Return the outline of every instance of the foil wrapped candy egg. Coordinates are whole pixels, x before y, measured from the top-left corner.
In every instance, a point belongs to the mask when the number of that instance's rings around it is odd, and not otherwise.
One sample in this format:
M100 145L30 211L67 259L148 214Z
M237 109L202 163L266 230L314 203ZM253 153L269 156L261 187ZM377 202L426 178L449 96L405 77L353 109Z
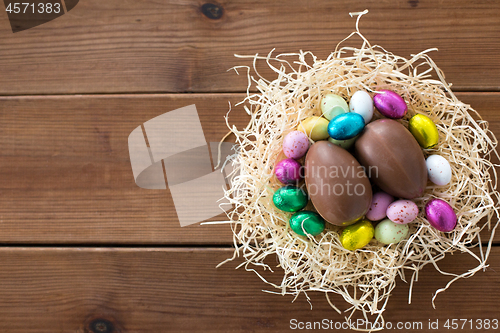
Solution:
M347 227L343 230L340 236L340 241L343 247L348 250L353 251L361 248L367 245L371 241L374 236L375 231L373 226L371 222L365 219Z
M408 128L422 148L426 149L434 147L438 143L439 139L439 134L436 126L432 120L428 117L424 115L420 114L416 114L409 120Z
M450 232L456 227L457 223L457 218L456 214L453 209L448 203L443 200L435 198L430 200L425 207L425 215L431 226L440 231L445 232Z

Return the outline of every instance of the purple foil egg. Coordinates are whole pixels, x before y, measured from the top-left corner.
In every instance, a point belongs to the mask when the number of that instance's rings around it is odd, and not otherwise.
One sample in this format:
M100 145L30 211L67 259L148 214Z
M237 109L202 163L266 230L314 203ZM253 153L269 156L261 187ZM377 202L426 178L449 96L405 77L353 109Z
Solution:
M386 90L379 90L373 97L374 106L378 109L381 114L389 118L396 119L400 119L405 115L407 111L407 107L406 103L402 97L396 93L392 91Z
M443 232L449 232L453 230L456 226L457 222L457 217L452 207L446 202L440 199L432 199L425 205L425 211L426 217L430 224L436 229Z
M301 164L295 160L291 158L287 158L280 161L275 167L275 174L278 180L284 184L292 184L298 182L302 178L301 174L302 168Z

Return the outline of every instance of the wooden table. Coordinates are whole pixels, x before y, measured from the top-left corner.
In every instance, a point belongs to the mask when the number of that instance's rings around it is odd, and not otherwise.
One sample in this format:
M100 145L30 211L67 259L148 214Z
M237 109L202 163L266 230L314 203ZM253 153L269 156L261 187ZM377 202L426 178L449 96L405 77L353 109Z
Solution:
M97 332L290 332L291 320L343 322L343 317L331 309L322 294L311 294L313 311L303 295L296 300L262 292L267 287L252 273L234 269L239 260L216 269L215 265L232 255L231 231L227 225L207 226L194 225L180 229L169 191L144 190L134 185L126 138L134 128L157 115L193 103L197 105L207 141L218 141L226 131L222 118L229 104L243 99L247 79L226 69L244 63L232 54L264 54L275 47L277 52L313 51L319 58L325 58L340 40L354 30L355 22L347 13L369 9L370 13L361 19L361 30L371 42L406 57L434 46L440 51L431 55L447 76L459 98L478 110L498 136L500 132L500 2L495 0L323 1L223 0L208 10L202 10L203 1L184 0L168 1L82 0L70 13L39 27L13 34L5 14L0 16L0 333ZM427 266L414 287L412 303L408 304L408 285L400 282L389 302L385 320L393 322L423 322L423 328L409 331L428 332L428 322L439 320L441 330L446 319L500 319L500 241L498 236L486 271L456 283L436 300L436 311L431 306L432 293L450 280ZM440 263L444 271L463 272L475 264L469 256L456 254ZM231 120L241 126L246 120L241 108L234 110ZM341 299L333 299L339 308L346 309ZM265 276L279 281L279 274ZM461 329L457 331L499 331Z

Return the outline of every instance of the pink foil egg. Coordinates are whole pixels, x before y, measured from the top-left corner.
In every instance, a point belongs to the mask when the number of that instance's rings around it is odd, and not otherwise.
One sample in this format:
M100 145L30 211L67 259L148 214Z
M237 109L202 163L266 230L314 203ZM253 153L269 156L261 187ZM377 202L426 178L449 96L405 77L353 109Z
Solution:
M413 221L418 215L418 207L413 201L407 200L398 200L389 205L386 212L388 218L393 222L399 224L407 224Z
M309 141L308 136L304 133L300 131L292 131L285 136L283 143L283 151L285 155L289 158L298 159L305 155L309 147L310 142Z
M275 174L278 180L284 184L292 184L298 182L301 178L301 169L302 167L300 163L295 160L291 158L287 158L280 161L275 167Z
M407 111L407 107L406 103L402 97L396 93L392 91L386 90L379 90L373 97L374 106L378 109L381 114L389 118L396 119L400 119L405 115Z
M386 212L389 205L394 201L394 197L384 192L378 192L373 195L371 205L366 215L366 219L373 221L377 221L382 219L386 217Z
M443 232L449 232L453 230L456 226L457 222L457 217L452 207L446 202L440 199L435 198L430 200L425 207L425 211L426 217L430 224L436 229Z

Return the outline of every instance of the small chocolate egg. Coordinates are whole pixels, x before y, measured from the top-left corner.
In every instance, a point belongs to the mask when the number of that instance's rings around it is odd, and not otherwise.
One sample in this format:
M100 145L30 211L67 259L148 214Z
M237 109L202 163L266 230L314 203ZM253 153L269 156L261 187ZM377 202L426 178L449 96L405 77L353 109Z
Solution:
M309 136L313 141L324 140L328 138L329 136L327 128L329 123L327 119L323 118L324 117L311 116L302 121L297 127L297 130L302 132Z
M389 219L385 219L379 222L375 228L374 234L376 239L383 244L387 244L398 243L402 240L405 239L409 232L409 228L407 224L398 224L393 222Z
M348 112L337 116L330 121L328 125L328 133L330 137L336 140L347 140L356 137L363 129L365 125L364 119L360 114Z
M308 200L307 195L302 189L292 185L288 185L281 188L274 193L273 198L273 202L276 207L281 210L287 212L296 212L303 208L307 205Z
M306 134L300 131L292 131L286 135L283 141L283 151L285 155L289 158L298 159L305 155L309 147L310 142Z
M394 201L394 197L384 192L378 192L373 195L371 205L367 213L366 212L366 217L368 220L375 221L381 220L387 216L386 213L388 206Z
M396 93L392 91L386 90L380 90L376 92L373 98L374 105L379 111L383 115L389 118L396 119L400 119L405 115L407 111L407 107L406 103L402 97Z
M325 222L321 216L315 212L309 211L301 211L296 213L290 218L289 223L292 230L296 233L302 236L306 236L306 233L314 236L318 235L323 232L325 226Z
M383 191L395 197L410 199L418 197L422 195L427 183L427 170L423 153L421 148L409 131L401 124L395 120L387 119L379 119L369 123L354 144L354 154L358 160L365 168L368 175L375 184Z
M347 151L327 141L320 141L313 144L310 148L306 156L304 168L305 172L305 179L308 193L317 212L328 222L335 225L346 226L354 223L363 217L367 212L371 202L372 196L372 188L364 170L352 155Z
M440 199L435 198L430 200L425 207L425 211L426 217L430 224L432 226L436 229L443 232L450 232L456 227L457 223L457 217L452 207L446 202Z
M365 91L361 90L355 92L352 96L349 102L349 107L350 111L356 113L360 114L364 118L365 124L368 124L371 120L373 116L374 104L372 99L370 95Z
M340 236L340 241L343 247L348 250L353 251L361 248L368 244L374 236L374 228L371 222L365 219L364 219L345 228L342 232Z
M409 131L411 132L421 147L425 149L434 147L438 143L439 139L439 134L436 126L432 120L426 116L421 114L415 114L410 120L408 126Z
M277 164L274 171L277 178L281 183L286 184L291 184L296 183L302 178L301 171L302 165L294 159L288 158L280 161Z
M322 116L329 120L330 120L339 115L343 113L349 112L349 108L346 102L342 97L335 94L327 94L322 98L321 103Z
M387 217L393 222L399 224L407 224L413 221L418 215L418 206L413 201L407 200L397 200L389 205L386 212Z
M439 185L447 185L451 180L452 173L450 165L447 160L443 157L439 155L430 155L426 160L426 164L429 178L434 184Z
M358 136L355 137L350 139L344 140L336 140L330 137L329 136L328 141L342 148L347 149L351 148L356 140Z

